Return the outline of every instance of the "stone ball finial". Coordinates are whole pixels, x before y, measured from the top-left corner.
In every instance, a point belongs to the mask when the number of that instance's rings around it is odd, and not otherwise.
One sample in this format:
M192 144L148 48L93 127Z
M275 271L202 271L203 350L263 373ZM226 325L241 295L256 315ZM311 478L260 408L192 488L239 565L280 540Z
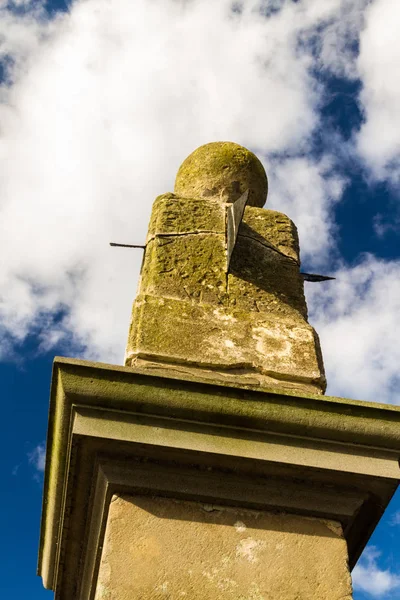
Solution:
M174 192L177 196L192 198L201 197L220 200L222 202L235 202L248 188L250 192L247 205L261 207L265 204L268 191L268 180L262 163L254 154L244 147L232 142L212 142L199 147L184 160L177 173Z

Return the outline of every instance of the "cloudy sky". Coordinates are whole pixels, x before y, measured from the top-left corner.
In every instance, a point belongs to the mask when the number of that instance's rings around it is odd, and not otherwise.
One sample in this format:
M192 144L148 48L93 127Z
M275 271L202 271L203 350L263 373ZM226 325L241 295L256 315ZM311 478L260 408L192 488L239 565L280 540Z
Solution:
M271 186L267 207L285 212L298 224L304 271L336 275L336 282L306 285L311 321L320 334L328 378L328 394L399 404L400 227L400 3L396 0L78 0L72 4L59 0L0 0L0 363L5 430L1 455L6 491L0 520L8 541L0 584L11 598L52 598L34 575L36 557L51 360L56 353L121 364L141 259L140 251L109 248L109 241L143 244L152 203L156 195L172 190L177 167L194 148L209 141L231 140L251 148L265 164ZM400 598L400 550L395 547L400 525L400 499L394 500L353 575L356 600Z

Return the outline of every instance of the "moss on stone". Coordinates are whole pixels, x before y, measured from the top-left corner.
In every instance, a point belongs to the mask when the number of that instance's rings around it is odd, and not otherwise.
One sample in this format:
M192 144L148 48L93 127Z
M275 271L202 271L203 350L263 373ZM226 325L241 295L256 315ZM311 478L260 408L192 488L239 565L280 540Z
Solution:
M307 319L307 308L304 295L304 285L298 266L295 261L261 244L257 241L249 237L239 236L231 261L230 272L228 278L228 293L227 298L228 304L252 311L264 312L276 315L277 318L296 314L300 317Z
M263 166L257 157L251 152L242 146L231 142L214 142L200 147L187 157L180 167L178 171L175 183L175 193L180 196L191 197L215 198L223 202L233 202L248 189L250 190L248 205L262 207L266 201L268 189L268 180Z
M141 279L141 292L153 294L159 296L187 299L197 302L221 303L226 296L226 261L225 238L224 234L202 233L157 236L147 244Z
M158 197L154 203L141 275L139 294L134 306L126 356L129 365L134 360L143 360L218 370L224 375L228 371L243 370L261 384L279 380L279 385L306 390L325 391L325 380L318 339L308 323L303 281L299 271L299 248L296 228L290 219L281 213L261 209L267 193L267 180L262 165L252 153L237 144L223 142L202 146L184 162L178 173L174 194L170 193ZM250 205L246 209L227 274L226 224L226 203L234 200L247 189L252 192Z
M169 193L157 197L154 203L148 233L148 239L160 234L179 233L212 232L224 234L225 230L225 211L224 206L214 200L208 200L178 197L174 194Z
M229 277L226 272L226 252L223 220L224 206L214 201L182 199L169 194L159 197L155 203L141 277L141 293L184 299L189 298L193 301L220 304L257 312L266 312L280 316L295 314L306 319L307 311L303 289L303 281L299 273L296 232L293 224L285 215L253 207L246 208L245 221L241 227L235 250L232 257Z
M247 207L239 231L239 235L251 237L256 240L273 248L284 255L300 264L300 253L297 229L294 223L284 214L276 211L257 208L255 207Z
M246 369L263 380L264 376L273 377L282 381L284 386L289 382L294 382L293 387L306 388L311 384L317 389L324 389L325 381L316 351L313 330L297 312L288 313L277 320L273 314L252 312L236 307L216 307L212 304L199 303L171 298L139 295L134 305L133 323L126 356L138 356L153 360L165 360L169 362L189 364L216 369Z

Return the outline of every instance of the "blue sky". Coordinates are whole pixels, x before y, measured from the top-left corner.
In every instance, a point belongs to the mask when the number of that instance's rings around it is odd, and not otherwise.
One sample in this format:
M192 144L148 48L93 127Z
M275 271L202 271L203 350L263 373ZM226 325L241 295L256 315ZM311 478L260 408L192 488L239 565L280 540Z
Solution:
M227 0L136 0L87 0L74 3L0 0L0 256L0 372L3 400L1 528L3 536L0 585L1 597L43 599L52 597L35 574L40 519L44 449L52 359L56 355L74 356L121 364L140 264L139 253L109 248L108 241L143 243L153 198L172 189L178 164L197 146L213 140L232 140L253 149L263 162L271 182L267 207L287 213L298 225L304 271L336 274L337 281L319 285L306 284L310 320L320 334L330 393L353 398L400 404L399 386L400 232L399 189L400 176L399 45L400 4L394 0L250 0L232 3ZM354 573L355 600L400 599L400 495L395 496Z

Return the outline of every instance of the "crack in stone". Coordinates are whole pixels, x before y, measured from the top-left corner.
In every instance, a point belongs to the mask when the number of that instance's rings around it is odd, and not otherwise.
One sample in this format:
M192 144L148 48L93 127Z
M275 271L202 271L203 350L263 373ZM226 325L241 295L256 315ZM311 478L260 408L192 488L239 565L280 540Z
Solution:
M225 233L222 231L202 230L197 231L183 232L158 233L153 234L147 239L146 245L157 238L178 237L196 235L212 234L220 236Z
M234 374L235 372L246 375L247 374L255 376L258 374L265 375L273 379L287 383L313 383L316 378L303 375L291 375L289 379L286 374L283 374L272 369L263 369L251 362L245 360L232 365L224 363L211 363L199 361L191 361L177 356L165 355L160 354L156 355L146 352L138 351L130 355L131 360L139 359L149 361L155 366L162 365L167 365L175 371L180 371L184 372L185 367L192 368L197 368L201 370L206 370L210 372L216 372L228 376Z
M239 231L239 237L240 237L252 240L252 241L256 242L266 248L270 249L275 252L279 254L290 261L291 261L298 266L300 266L300 262L293 258L289 256L288 256L273 246L263 242L257 238L243 234L242 235Z
M219 236L225 233L221 231L201 230L198 231L182 232L178 232L160 233L154 234L147 240L146 245L158 238L180 237L185 236L200 235L213 234ZM238 237L249 239L261 245L262 246L275 252L300 267L300 261L298 261L292 257L288 256L281 251L275 247L265 242L263 242L258 238L246 235L239 232ZM168 243L168 239L164 243Z

